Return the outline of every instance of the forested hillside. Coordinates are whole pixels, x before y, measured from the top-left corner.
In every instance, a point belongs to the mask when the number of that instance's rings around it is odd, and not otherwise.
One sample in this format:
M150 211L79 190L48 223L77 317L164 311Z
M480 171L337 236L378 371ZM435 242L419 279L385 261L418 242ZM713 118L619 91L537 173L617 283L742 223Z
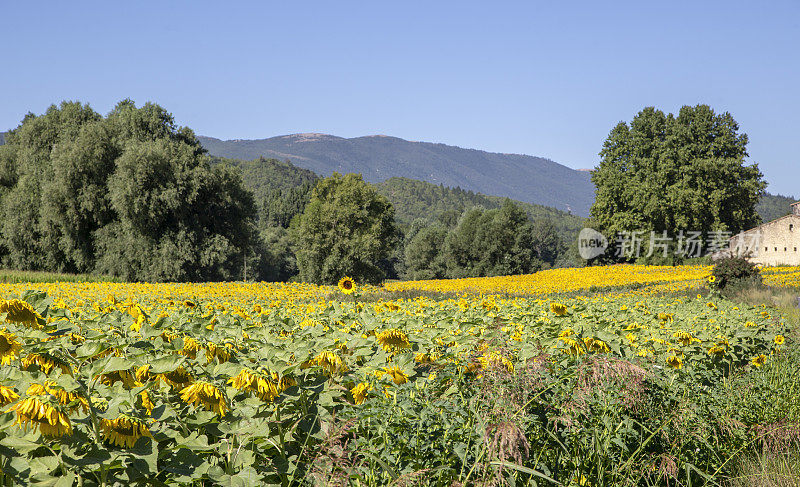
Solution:
M216 157L211 157L212 164L225 164L238 168L241 172L244 183L253 193L254 198L259 208L259 220L262 227L277 226L287 228L293 216L302 211L309 197L311 189L319 177L313 172L276 159L259 158L249 161Z
M508 197L516 200L548 206L586 216L592 203L594 191L588 172L575 170L544 158L525 155L494 153L426 142L414 142L394 137L376 136L345 138L322 134L296 134L260 140L234 140L224 141L209 137L200 137L201 142L211 155L247 160L263 157L289 160L296 165L324 176L335 173L361 173L367 182L381 182L393 177L402 177L489 194Z
M289 162L263 158L247 161L217 157L211 157L214 164L227 164L241 169L243 182L253 193L261 212L260 216L262 227L275 226L288 227L292 217L302 211L318 176L311 171L297 167ZM399 224L406 225L421 219L428 224L445 221L453 226L462 214L472 208L494 209L501 208L506 198L481 194L472 191L432 184L422 181L396 177L374 185L379 193L386 197L395 209L395 217ZM547 219L552 221L563 239L572 239L583 226L583 218L544 206L515 201L533 221Z
M761 217L763 222L768 222L786 215L790 214L791 210L790 205L798 200L792 196L774 195L766 193L756 206L756 210Z
M397 220L402 223L410 223L419 218L428 222L455 220L467 210L477 207L488 209L501 208L506 198L486 195L458 188L451 188L441 185L435 185L427 182L397 177L375 184L379 193L383 194L394 206ZM549 207L513 201L525 211L531 220L549 219L553 222L562 238L569 239L574 238L583 226L584 219Z

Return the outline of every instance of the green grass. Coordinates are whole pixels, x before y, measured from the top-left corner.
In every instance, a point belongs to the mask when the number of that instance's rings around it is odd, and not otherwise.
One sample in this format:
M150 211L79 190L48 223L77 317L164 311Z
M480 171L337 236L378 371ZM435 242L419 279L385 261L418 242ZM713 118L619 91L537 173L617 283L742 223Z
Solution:
M732 298L751 305L765 305L770 308L777 309L791 326L791 335L786 337L793 346L784 356L779 357L762 370L756 372L762 379L766 379L772 391L769 403L762 409L771 410L772 423L780 425L794 434L779 434L785 439L778 448L773 444L763 444L742 456L737 462L738 474L727 483L732 487L800 487L800 440L796 436L800 421L800 358L800 311L797 306L798 291L765 287L755 287L747 289L738 290ZM739 394L739 400L745 403L757 403L749 399L746 394Z
M25 271L4 269L0 269L0 283L29 283L68 282L123 282L119 279L114 277L88 274L73 274L35 271Z

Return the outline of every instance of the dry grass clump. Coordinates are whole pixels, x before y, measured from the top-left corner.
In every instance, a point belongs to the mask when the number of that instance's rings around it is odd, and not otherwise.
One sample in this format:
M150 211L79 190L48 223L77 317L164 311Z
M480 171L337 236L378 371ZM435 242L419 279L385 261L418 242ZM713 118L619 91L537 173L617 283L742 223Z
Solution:
M800 487L800 452L797 447L800 446L796 443L792 451L783 453L766 452L746 458L740 464L740 474L730 482L730 487Z

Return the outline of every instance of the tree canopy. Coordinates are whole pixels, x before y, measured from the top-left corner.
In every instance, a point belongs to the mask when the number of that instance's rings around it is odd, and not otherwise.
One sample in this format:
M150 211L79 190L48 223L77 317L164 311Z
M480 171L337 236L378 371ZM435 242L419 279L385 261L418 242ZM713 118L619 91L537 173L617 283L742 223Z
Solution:
M757 224L760 220L755 207L766 186L757 164L745 164L747 135L739 133L739 126L729 113L716 114L708 105L683 106L676 117L649 106L638 113L630 123L621 122L612 129L600 152L601 162L591 176L596 188L596 198L591 210L592 225L612 239L619 232L641 231L648 235L653 232L674 237L682 231L699 231L705 243L715 231L737 233Z
M173 117L159 105L148 103L138 109L131 100L123 100L104 118L82 103L68 102L52 106L41 117L29 114L0 147L0 211L4 220L0 232L3 264L20 269L107 273L133 280L221 280L236 276L244 253L254 239L255 204L237 172L225 167L212 167L191 129L176 126Z
M300 278L306 281L321 283L334 283L345 276L364 282L377 283L384 279L384 272L381 268L380 261L388 258L400 238L394 220L394 211L390 203L358 174L341 175L335 173L316 184L302 214L292 227Z

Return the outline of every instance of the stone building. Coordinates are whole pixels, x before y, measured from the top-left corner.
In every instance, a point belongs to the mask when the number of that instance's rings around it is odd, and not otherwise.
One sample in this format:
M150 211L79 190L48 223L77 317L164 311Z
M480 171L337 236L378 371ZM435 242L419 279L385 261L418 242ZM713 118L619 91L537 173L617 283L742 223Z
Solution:
M733 255L744 255L749 254L749 260L755 263L767 266L780 265L800 265L800 201L791 205L792 210L790 214L734 236L730 239L729 248Z

